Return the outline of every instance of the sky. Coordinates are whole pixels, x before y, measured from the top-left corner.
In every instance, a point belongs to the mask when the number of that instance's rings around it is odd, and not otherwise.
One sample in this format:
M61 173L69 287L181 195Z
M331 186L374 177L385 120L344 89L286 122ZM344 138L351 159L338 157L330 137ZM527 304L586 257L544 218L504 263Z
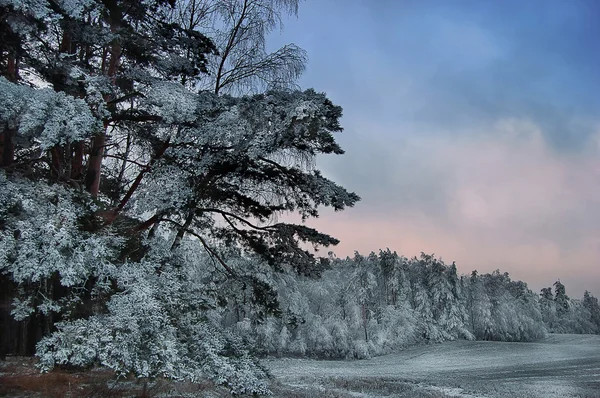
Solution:
M600 297L600 2L593 0L472 0L423 1L365 0L308 0L301 2L298 17L284 20L285 29L270 36L269 45L274 48L292 42L308 51L309 63L299 85L324 92L345 111L342 121L345 131L336 137L347 154L318 158L318 166L325 175L363 197L355 207L339 213L327 211L309 224L342 240L333 250L339 257L389 248L409 258L422 252L434 253L448 263L455 261L460 272L469 274L474 268L483 273L499 269L537 292L560 278L570 296L581 297L585 289Z

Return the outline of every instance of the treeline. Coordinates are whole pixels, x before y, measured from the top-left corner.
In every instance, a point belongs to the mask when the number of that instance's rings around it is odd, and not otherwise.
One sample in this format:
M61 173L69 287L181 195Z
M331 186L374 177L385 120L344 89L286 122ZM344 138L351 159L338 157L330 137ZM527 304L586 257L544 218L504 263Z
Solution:
M597 333L600 329L600 309L597 299L586 292L583 300L570 299L564 293L564 286L559 282L555 283L556 292L553 296L551 289L544 289L541 297L529 289L526 283L512 280L507 273L478 274L475 270L470 276L459 276L454 262L449 265L433 255L425 254L409 259L387 250L365 256L356 253L353 258L335 259L319 279L299 278L283 274L274 282L280 302L281 313L268 315L253 304L250 291L240 290L236 300L231 301L223 318L224 326L236 328L260 354L322 357L329 358L365 358L394 351L413 344L460 339L508 341L530 341L545 337L548 332L575 333Z
M564 285L560 281L554 282L554 295L552 287L542 288L539 301L544 323L549 331L555 333L579 333L583 334L596 333L600 333L600 306L597 298L592 295L586 290L582 299L573 299L566 295L566 290Z

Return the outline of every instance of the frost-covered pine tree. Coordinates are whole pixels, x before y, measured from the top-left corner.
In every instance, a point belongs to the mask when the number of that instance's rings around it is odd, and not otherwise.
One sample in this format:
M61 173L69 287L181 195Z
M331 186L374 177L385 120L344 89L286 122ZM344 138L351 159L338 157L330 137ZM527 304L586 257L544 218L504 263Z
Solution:
M461 290L461 285L457 271L456 265L453 261L451 265L446 267L446 279L448 282L449 294L445 294L447 298L444 302L443 309L440 318L440 325L447 334L449 339L463 338L472 339L474 338L467 328L468 319L467 310L462 299L463 293Z
M560 318L566 315L570 308L570 298L566 294L566 290L564 285L558 279L554 284L555 290L554 301L556 305L556 312L558 317Z
M547 326L552 333L556 325L556 305L554 301L554 298L551 287L541 288L539 303L543 321Z
M494 334L494 328L491 311L492 309L492 304L487 294L483 280L477 273L477 271L473 271L469 279L468 290L469 299L468 301L469 321L472 334L478 339L490 340Z
M586 308L590 315L589 321L592 325L593 331L595 333L600 333L600 306L597 298L592 295L586 290L584 293L583 301L582 304L584 308Z
M542 320L542 315L536 295L528 289L524 282L510 280L509 273L501 273L497 270L490 274L485 274L480 277L485 288L485 292L490 301L491 323L492 328L485 338L489 340L514 341L526 341L544 337L547 332Z
M319 274L328 263L300 245L306 243L322 247L338 243L336 239L303 225L275 221L282 212L297 212L305 219L317 216L320 205L342 211L360 198L322 175L314 166L318 154L343 154L333 135L340 131L341 108L316 91L267 91L243 97L219 94L219 90L199 91L197 87L218 51L219 40L201 29L213 20L185 26L178 10L191 2L168 0L131 1L77 0L0 0L0 91L1 199L0 204L0 262L2 299L23 331L25 346L7 344L6 351L30 354L40 336L37 348L44 370L63 364L85 366L97 364L142 377L164 376L192 381L207 375L237 392L265 392L264 374L238 336L222 329L223 312L240 286L248 286L249 301L269 307L276 296L269 278L244 272L244 263L227 260L231 247L244 259L255 252L271 271L291 270L303 274ZM247 8L243 17L259 20L258 8ZM255 79L256 75L239 73L237 82ZM272 18L278 19L278 2L271 2ZM275 336L275 331L263 326L263 335ZM261 29L252 32L259 45Z

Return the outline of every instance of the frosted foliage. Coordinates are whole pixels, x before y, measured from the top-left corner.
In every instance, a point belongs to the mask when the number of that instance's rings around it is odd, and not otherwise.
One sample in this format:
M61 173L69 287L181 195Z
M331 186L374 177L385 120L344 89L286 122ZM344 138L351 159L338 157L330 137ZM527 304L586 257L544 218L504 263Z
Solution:
M24 180L17 182L10 181L0 173L0 184L3 188L0 204L0 217L6 222L0 232L0 271L9 274L13 280L19 283L43 283L55 273L60 276L62 285L67 287L82 286L91 275L100 279L98 286L113 272L115 267L111 260L115 256L115 251L121 244L121 240L108 232L101 234L88 234L79 229L78 217L87 214L91 209L81 204L72 193L57 185L49 186L39 182L35 183ZM59 305L46 299L38 304L38 309L45 313L59 310ZM15 315L24 314L23 304L19 304L15 309Z
M155 296L151 285L142 277L141 273L151 271L139 266L135 267L124 267L120 270L123 275L127 274L126 281L121 281L125 291L113 296L108 303L109 315L99 315L89 319L60 324L59 331L41 342L37 349L43 370L51 369L56 364L70 364L78 366L87 366L97 362L114 370L119 374L133 373L141 377L151 377L159 374L169 377L177 376L174 364L177 363L177 340L174 326L170 324L164 309Z
M9 82L4 78L0 77L0 91L4 94L0 98L0 120L10 128L18 128L18 135L27 139L37 141L44 150L59 144L64 144L81 140L90 136L101 128L98 120L92 116L88 106L84 100L71 97L61 92L56 92L50 89L37 90L17 85Z
M66 364L78 366L104 365L122 376L132 374L138 377L151 377L162 376L179 380L198 381L207 377L229 387L232 393L268 393L265 372L250 356L236 336L218 326L219 315L199 308L198 303L215 307L214 299L207 292L212 289L195 279L190 280L186 267L180 267L181 256L176 256L169 252L162 238L149 243L152 248L146 257L139 263L127 263L115 268L111 278L117 283L119 293L114 294L107 303L107 313L69 322L59 323L57 332L40 341L37 350L42 370L51 370L55 365ZM195 262L203 257L196 251Z
M136 202L135 210L141 213L148 211L155 211L156 209L175 208L179 208L185 206L193 193L192 188L187 185L175 166L165 166L158 169L152 173L152 178L147 181L146 187L136 198ZM155 194L158 192L162 193L159 195Z
M268 155L273 152L293 147L301 142L311 145L304 149L308 155L323 150L323 139L327 138L327 143L334 142L330 134L334 131L325 119L329 110L324 105L327 97L311 90L303 92L270 92L266 94L252 97L233 98L224 96L220 97L210 93L201 93L198 99L198 117L206 120L196 128L187 130L187 135L183 135L181 140L192 139L199 145L233 145L238 150L244 150L252 157ZM194 107L186 98L178 97L173 89L168 97L172 104L168 105L165 100L160 106L170 109L178 109L177 106L183 106L183 111L177 111L184 116ZM314 138L307 141L310 126ZM303 124L297 122L306 119Z
M43 149L47 149L57 144L65 144L82 140L89 137L101 127L97 119L92 116L85 101L46 89L38 92L38 96L29 103L19 130L20 134L26 135L30 134L37 137Z
M81 18L84 16L84 12L89 10L93 8L97 3L93 0L60 0L56 2L60 5L60 6L63 11L68 15L73 18Z
M473 333L477 338L489 340L518 341L528 341L541 338L546 336L546 329L543 323L539 303L535 294L530 291L524 283L511 281L507 274L501 274L497 271L491 274L486 274L476 278L472 277L469 285L470 309L470 321L472 325Z
M45 0L0 0L0 6L12 6L16 10L20 11L27 15L33 16L35 18L40 19L52 13L48 7L48 2ZM74 2L78 0L72 0Z
M78 229L78 217L90 210L74 201L73 193L57 185L50 186L26 181L12 182L1 176L3 191L10 199L0 203L0 214L12 215L2 232L1 249L3 270L10 272L16 281L39 281L57 270L61 275L64 286L70 286L83 282L92 269L104 272L112 267L108 259L115 254L111 247L118 244L118 239L109 234L103 235L87 235Z
M302 120L305 118L309 118L313 116L318 110L314 103L307 101L303 101L295 108L292 117L294 117L298 120Z
M305 208L301 210L303 216L312 216L319 205L331 206L338 211L355 199L341 187L311 169L318 152L342 152L335 142L332 134L341 129L332 119L331 113L341 112L338 108L327 102L326 97L313 91L286 93L269 93L252 97L234 98L205 92L199 94L195 100L181 91L182 87L175 83L169 83L157 87L156 91L151 92L144 105L149 111L158 112L169 121L194 120L178 127L177 132L173 133L165 157L171 160L168 166L166 162L151 170L152 177L144 181L145 187L135 199L137 211L143 212L186 207L188 203L195 202L199 208L203 204L201 194L188 183L218 171L223 164L240 163L252 170L256 168L273 167L266 162L273 161L290 168L289 173L300 174L297 178L303 187L295 186L282 174L277 181L263 177L267 174L261 170L252 178L237 178L235 173L228 172L222 179L235 186L242 195L250 194L262 203L283 204L290 210L296 210L300 204ZM258 164L248 166L250 161Z
M25 111L27 102L33 94L33 90L27 87L11 83L3 77L0 77L0 89L2 93L0 97L0 119L2 122L0 125L0 132L4 130L5 127L11 129L17 128L22 115Z
M15 320L19 321L25 319L35 312L32 303L32 299L33 298L29 297L24 300L21 300L18 298L13 299L12 305L12 309L11 314Z
M105 119L110 117L110 113L106 107L107 106L102 93L108 91L110 88L110 80L105 76L85 76L86 101L91 112L99 119Z
M185 88L180 84L173 82L161 82L153 85L145 97L141 105L147 108L157 115L163 118L164 123L169 124L189 122L194 120L196 116L197 96Z

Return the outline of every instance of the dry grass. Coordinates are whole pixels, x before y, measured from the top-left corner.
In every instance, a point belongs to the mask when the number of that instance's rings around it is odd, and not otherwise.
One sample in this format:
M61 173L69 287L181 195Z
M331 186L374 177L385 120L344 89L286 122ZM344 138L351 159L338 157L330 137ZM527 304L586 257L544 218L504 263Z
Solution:
M110 371L97 369L85 371L54 370L48 373L42 374L35 367L35 360L31 358L17 357L8 357L5 362L0 362L0 397L24 397L65 398L69 397L86 398L161 397L195 397L209 395L213 397L226 397L230 396L224 388L218 387L208 381L201 383L188 383L159 379L151 381L134 379L116 380L114 374Z
M84 372L73 372L61 370L56 370L42 375L34 366L34 360L27 358L8 358L0 376L0 396L24 396L57 398L62 397L121 397L125 395L116 388L110 388L109 383L113 377L109 372L94 371Z

